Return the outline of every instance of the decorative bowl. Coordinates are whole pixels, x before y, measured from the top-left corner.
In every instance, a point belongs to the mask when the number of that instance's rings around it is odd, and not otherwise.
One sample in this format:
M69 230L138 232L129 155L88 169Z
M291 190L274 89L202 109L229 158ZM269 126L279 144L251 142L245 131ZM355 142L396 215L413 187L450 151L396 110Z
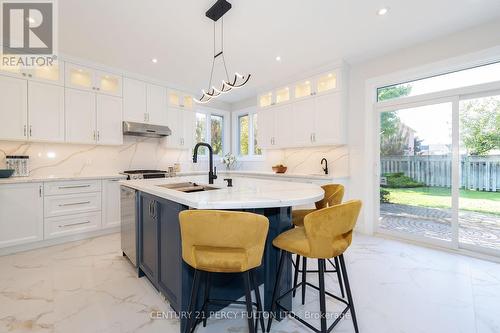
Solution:
M272 169L275 173L282 174L286 172L287 171L287 167L285 166L273 166Z
M13 169L0 169L0 178L9 178L13 174L15 170Z

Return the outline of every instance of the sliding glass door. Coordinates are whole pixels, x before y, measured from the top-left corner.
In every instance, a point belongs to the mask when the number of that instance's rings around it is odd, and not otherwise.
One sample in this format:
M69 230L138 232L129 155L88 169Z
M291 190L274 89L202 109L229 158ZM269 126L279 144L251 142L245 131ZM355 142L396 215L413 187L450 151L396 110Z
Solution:
M461 248L496 255L500 253L500 94L481 96L458 95L447 98L433 99L379 108L379 174L380 178L379 195L380 201L378 231L415 240L427 242L452 248Z
M379 228L390 233L402 233L411 238L422 239L427 239L437 242L451 243L452 239L452 102L446 102L380 112L380 221Z
M500 252L500 152L499 148L500 144L500 95L464 99L460 101L459 110L460 123L459 128L460 134L459 138L460 170L459 217L459 240L460 246L473 250L478 249L484 252L496 253Z

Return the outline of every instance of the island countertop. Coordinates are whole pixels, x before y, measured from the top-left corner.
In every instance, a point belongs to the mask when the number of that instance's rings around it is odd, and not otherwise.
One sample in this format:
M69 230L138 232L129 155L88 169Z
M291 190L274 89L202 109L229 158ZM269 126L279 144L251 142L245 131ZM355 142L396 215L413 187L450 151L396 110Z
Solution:
M201 192L186 193L158 186L158 185L188 182L194 182L201 185L208 185L208 176L186 176L180 177L139 180L121 180L122 185L197 209L232 209L255 208L287 207L314 203L323 198L324 192L320 185L238 177L233 178L233 187L227 187L227 183L221 178L215 180L214 185L209 185L219 189Z

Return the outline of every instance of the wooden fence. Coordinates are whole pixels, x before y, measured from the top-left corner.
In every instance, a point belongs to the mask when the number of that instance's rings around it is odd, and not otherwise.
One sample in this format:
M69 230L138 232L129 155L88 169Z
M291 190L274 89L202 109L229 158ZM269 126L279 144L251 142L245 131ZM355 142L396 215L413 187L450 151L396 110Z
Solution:
M430 186L441 187L451 187L451 157L447 155L438 155L436 156L408 156L386 157L381 157L381 174L388 173L404 172L406 176ZM461 187L463 188L484 191L500 191L500 155L480 157L472 156L465 156L461 157L460 175Z

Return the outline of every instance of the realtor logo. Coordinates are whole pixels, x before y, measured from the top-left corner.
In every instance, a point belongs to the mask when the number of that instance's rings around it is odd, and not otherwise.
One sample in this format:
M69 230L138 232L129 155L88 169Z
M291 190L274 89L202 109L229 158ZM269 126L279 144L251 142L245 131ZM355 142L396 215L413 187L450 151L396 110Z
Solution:
M51 65L55 58L56 25L55 24L55 0L36 1L36 0L27 1L13 0L0 0L2 12L2 64L8 66L40 66Z

